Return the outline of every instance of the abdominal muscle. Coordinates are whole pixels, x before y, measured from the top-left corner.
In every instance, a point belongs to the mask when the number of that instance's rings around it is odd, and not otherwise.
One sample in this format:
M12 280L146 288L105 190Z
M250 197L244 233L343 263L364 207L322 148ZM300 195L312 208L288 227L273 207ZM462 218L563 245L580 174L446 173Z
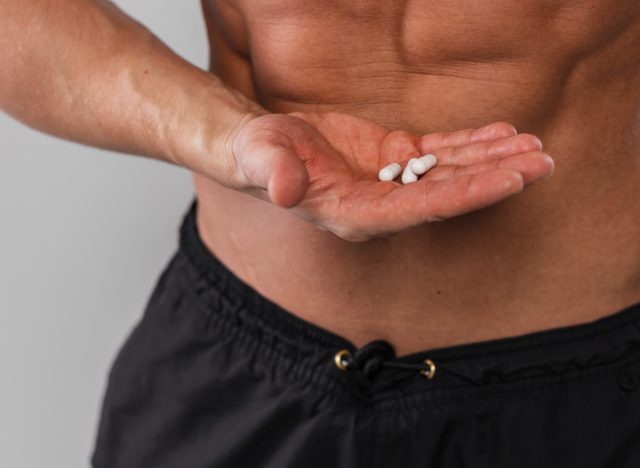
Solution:
M513 9L500 10L501 2L490 2L498 9L493 24L486 14L470 25L459 15L445 15L445 7L425 12L414 6L425 2L389 2L391 11L373 15L359 2L345 2L351 10L321 8L322 1L218 1L203 4L212 41L212 70L227 83L274 112L338 110L366 117L390 129L403 129L421 134L480 126L498 120L512 122L519 131L538 134L557 163L554 176L493 207L439 223L426 224L385 239L353 244L318 229L283 209L238 192L228 190L199 175L194 176L199 203L198 226L206 246L241 279L289 312L346 338L358 346L375 339L388 339L401 355L421 350L515 335L590 321L640 301L640 119L640 63L628 52L640 44L640 12L633 0L621 3L629 9L618 17L602 18L588 1L576 1L568 11L548 8L536 16L535 2L517 3L532 7L519 17ZM293 6L303 3L317 14L308 17ZM440 28L433 18L453 18ZM420 32L432 42L410 40ZM539 43L531 49L532 29ZM440 45L450 33L449 48ZM583 33L593 22L593 34ZM457 21L467 25L456 32Z

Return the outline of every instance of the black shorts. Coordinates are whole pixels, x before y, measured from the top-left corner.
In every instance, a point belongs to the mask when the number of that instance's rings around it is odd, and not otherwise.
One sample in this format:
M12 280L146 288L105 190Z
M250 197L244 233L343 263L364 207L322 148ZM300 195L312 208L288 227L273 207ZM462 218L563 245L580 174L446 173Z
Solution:
M193 207L182 226L180 248L162 275L144 315L119 354L110 373L93 461L94 468L285 468L472 468L550 467L609 468L640 468L640 304L588 324L479 343L427 351L396 359L387 343L379 342L356 350L347 340L300 319L266 299L236 277L208 252L198 237Z

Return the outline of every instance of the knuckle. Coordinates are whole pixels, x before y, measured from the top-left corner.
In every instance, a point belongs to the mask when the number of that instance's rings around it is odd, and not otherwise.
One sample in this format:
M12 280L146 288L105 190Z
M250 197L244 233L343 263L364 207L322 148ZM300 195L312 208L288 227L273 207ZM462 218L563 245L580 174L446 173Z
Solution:
M516 135L517 131L514 126L506 122L502 121L495 123L495 126L498 131L505 134L510 133Z
M524 133L523 133L518 136L521 140L529 145L533 148L540 148L542 147L542 143L540 139L536 136L532 134Z

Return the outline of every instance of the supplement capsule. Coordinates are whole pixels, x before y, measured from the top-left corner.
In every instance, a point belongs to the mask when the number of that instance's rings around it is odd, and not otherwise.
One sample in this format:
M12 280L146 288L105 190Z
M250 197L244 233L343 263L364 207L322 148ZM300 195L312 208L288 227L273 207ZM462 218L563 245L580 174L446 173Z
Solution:
M407 164L403 172L402 177L401 179L403 184L407 184L409 183L416 182L418 178L416 174L413 172L412 167L413 163L417 161L417 159L415 158L411 158Z
M435 155L431 154L428 154L419 158L415 158L412 160L411 167L412 172L417 175L422 175L424 174L437 165L437 159Z
M392 163L382 168L379 172L378 177L380 181L391 181L400 175L402 169L399 163Z

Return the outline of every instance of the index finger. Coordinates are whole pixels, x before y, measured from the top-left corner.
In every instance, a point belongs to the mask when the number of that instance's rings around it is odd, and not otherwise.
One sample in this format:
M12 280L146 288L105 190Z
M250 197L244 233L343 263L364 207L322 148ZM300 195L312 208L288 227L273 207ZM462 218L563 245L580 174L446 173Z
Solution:
M511 125L504 122L496 122L477 129L469 129L452 132L442 132L425 135L420 138L419 145L420 151L424 154L446 147L453 147L467 145L472 143L488 141L516 135L518 131Z

